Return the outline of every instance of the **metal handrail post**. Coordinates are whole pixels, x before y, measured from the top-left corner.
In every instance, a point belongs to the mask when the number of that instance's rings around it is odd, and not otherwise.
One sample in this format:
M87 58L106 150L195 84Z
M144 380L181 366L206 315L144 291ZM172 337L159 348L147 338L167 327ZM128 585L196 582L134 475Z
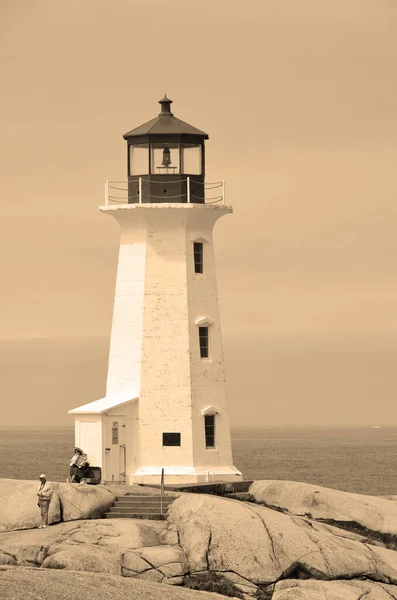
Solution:
M142 177L139 177L139 203L142 203ZM127 201L128 203L128 198Z
M161 473L161 500L161 514L163 514L163 504L164 486L164 468L162 468Z
M189 203L191 202L190 195L190 178L188 175L187 180L187 203Z
M105 185L105 206L108 206L109 204L109 195L108 190L109 186L109 182L110 181L106 180Z

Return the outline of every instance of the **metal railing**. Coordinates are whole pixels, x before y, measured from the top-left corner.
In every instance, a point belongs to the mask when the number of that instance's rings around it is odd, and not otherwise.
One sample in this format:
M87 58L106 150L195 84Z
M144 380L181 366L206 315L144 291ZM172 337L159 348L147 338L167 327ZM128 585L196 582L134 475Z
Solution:
M163 509L164 491L164 468L162 468L161 473L161 489L160 502L160 506L161 514L163 514Z
M154 202L158 199L163 202L167 201L167 197L171 201L181 201L186 198L186 203L193 203L197 200L202 202L202 198L195 196L191 189L191 184L204 186L204 193L203 195L205 204L212 204L225 205L225 181L210 183L202 182L194 180L188 177L176 182L174 181L166 182L172 184L186 181L186 194L181 194L177 196L161 197L153 196L145 193L145 197ZM111 181L107 180L105 183L105 206L116 204L128 204L129 202L136 201L133 203L142 203L143 196L143 183L155 184L165 182L159 182L155 180L149 180L139 177L138 182L138 194L129 197L128 181ZM218 194L215 190L219 190L218 195L207 195L207 193Z

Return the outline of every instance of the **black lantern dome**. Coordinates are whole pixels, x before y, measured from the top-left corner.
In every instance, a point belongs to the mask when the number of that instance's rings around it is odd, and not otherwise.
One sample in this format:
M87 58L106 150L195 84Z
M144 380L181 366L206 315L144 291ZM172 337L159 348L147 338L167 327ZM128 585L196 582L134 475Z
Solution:
M172 100L165 96L159 102L161 106L161 111L157 117L146 123L130 131L123 136L128 146L128 203L191 202L204 203L205 154L204 141L209 138L206 133L175 117L171 111Z

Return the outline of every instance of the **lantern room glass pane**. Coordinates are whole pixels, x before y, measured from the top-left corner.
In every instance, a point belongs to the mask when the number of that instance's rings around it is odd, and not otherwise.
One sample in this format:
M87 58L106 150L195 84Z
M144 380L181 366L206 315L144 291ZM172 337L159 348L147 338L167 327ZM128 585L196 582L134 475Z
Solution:
M130 145L129 147L130 157L129 155L130 165L130 175L143 175L149 173L149 144L137 144L135 145Z
M151 174L162 174L171 175L180 173L179 143L151 143Z
M197 144L182 144L182 156L183 172L184 174L201 175L202 173L202 164L201 149L201 145Z

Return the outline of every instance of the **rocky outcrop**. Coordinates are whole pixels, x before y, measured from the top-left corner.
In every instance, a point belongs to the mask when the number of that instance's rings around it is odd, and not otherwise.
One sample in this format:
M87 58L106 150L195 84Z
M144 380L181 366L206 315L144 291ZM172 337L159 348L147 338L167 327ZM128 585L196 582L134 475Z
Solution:
M289 516L262 506L218 497L186 494L175 501L169 509L169 520L177 526L181 545L186 554L190 571L208 570L222 572L228 577L232 574L231 578L244 593L252 593L251 586L264 587L285 578L310 578L324 580L363 578L378 582L397 584L397 553L385 548L365 543L363 537L353 536L348 532L310 521L306 518Z
M396 503L392 500L351 494L290 482L257 482L251 486L249 498L256 497L261 503L203 494L181 493L170 507L167 521L151 521L128 519L84 519L62 522L43 530L4 531L0 536L0 569L6 569L7 578L12 569L23 572L27 567L41 567L40 572L67 572L74 578L89 576L162 585L165 598L168 592L163 584L177 587L184 584L188 575L193 586L204 575L201 585L208 585L207 572L215 573L233 584L236 595L245 599L256 597L277 600L341 600L370 600L397 599L397 554L392 519ZM101 510L117 491L96 486L94 495L84 491L85 487L59 483L57 491L65 505L67 495L79 509L78 513L92 515Z
M364 600L397 600L397 591L395 587L390 585L373 583L368 581L334 581L330 582L311 580L302 581L296 580L288 580L276 583L273 594L272 600Z
M21 529L37 528L41 523L40 510L37 504L37 493L40 482L8 479L0 479L0 532ZM49 519L49 523L56 523L61 520L60 509L60 502L57 493L54 494L50 504Z
M54 598L56 593L57 600L73 600L77 597L87 600L225 600L225 597L217 594L202 592L198 592L184 588L173 588L140 579L124 578L110 575L46 569L10 568L0 567L0 599L5 600L20 600L44 598Z
M344 524L356 523L364 529L385 534L397 535L397 503L393 500L380 497L355 494L303 483L286 481L271 480L267 481L256 481L249 487L249 492L254 498L256 502L280 509L291 514L302 516L307 516L312 519Z
M98 520L80 521L76 523L64 523L42 530L10 532L0 535L0 565L39 566L45 568L102 573L137 578L174 585L182 583L181 577L188 572L186 556L178 544L178 535L163 521L124 520Z
M67 521L83 519L95 519L100 518L115 501L116 495L107 486L97 485L62 483L52 484L59 496L62 508L62 520Z

